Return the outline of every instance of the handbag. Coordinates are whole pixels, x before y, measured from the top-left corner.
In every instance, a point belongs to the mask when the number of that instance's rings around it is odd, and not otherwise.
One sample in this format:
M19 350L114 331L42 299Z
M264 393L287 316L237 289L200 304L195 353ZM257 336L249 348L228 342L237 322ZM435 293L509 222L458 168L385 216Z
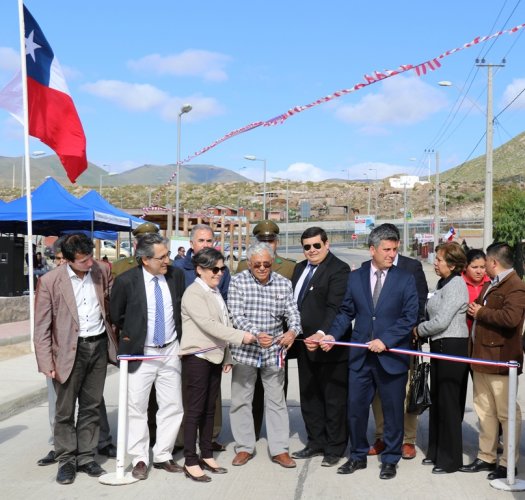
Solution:
M432 405L429 386L430 362L422 361L420 356L416 356L416 359L413 373L410 381L408 398L407 413L418 415L420 415ZM418 347L420 351L421 346L419 343Z

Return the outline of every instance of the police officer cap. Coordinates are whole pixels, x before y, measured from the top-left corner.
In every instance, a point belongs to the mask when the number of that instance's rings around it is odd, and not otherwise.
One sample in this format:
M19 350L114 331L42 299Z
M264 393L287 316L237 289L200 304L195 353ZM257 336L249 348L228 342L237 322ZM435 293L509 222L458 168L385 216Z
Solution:
M156 233L160 232L158 226L151 222L146 222L142 224L141 224L134 229L132 233L135 237L148 233Z
M273 241L277 238L279 233L279 229L278 225L274 222L269 220L263 220L256 224L253 230L253 235L260 241Z

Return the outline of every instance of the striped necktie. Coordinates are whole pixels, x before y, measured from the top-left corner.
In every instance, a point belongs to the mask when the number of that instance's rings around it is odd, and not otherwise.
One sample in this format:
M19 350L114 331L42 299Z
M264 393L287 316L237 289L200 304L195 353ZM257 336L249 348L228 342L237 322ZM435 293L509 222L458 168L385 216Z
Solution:
M165 344L165 327L164 308L162 291L160 287L158 277L153 277L154 285L155 307L155 319L153 341L154 345L161 346Z

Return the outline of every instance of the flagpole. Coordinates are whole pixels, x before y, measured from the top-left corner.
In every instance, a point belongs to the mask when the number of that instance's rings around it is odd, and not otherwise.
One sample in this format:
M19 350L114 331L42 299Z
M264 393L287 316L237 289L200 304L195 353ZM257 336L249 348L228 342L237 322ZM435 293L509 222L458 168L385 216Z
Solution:
M35 299L34 295L33 242L32 213L31 185L29 143L29 122L26 61L24 12L23 7L23 0L18 0L19 14L20 47L23 107L24 145L25 182L27 217L27 241L29 298L30 331L31 345L31 349L34 353L34 346L33 342L34 334L34 309Z

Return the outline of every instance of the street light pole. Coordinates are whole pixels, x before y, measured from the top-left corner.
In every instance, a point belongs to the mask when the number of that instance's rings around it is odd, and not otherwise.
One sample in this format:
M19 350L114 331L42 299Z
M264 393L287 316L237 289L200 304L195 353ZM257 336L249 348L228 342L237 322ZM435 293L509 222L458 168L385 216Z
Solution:
M375 218L376 220L378 216L377 211L378 213L378 184L377 169L375 168L369 168L369 171L375 171L375 181L374 185L375 197Z
M368 202L367 215L370 215L371 205L371 193L370 188L369 177L367 173L366 172L362 174L367 177L368 195Z
M274 180L285 181L286 183L286 215L285 219L286 223L285 240L285 256L288 257L288 253L289 231L289 180L288 178L284 179L284 178L273 177Z
M439 152L436 150L435 155L436 170L435 177L435 195L434 226L434 252L435 254L435 249L439 242L440 226L440 213L439 206L440 196L439 192L440 188L439 173Z
M256 156L252 155L245 155L244 158L251 161L259 161L263 162L263 219L266 219L266 174L267 170L266 159L257 158Z
M180 205L180 183L181 141L181 118L183 114L188 113L192 110L192 106L189 104L184 104L181 108L178 114L177 125L177 155L176 178L176 211L175 232L175 236L179 236L179 227ZM168 229L171 231L171 228Z

